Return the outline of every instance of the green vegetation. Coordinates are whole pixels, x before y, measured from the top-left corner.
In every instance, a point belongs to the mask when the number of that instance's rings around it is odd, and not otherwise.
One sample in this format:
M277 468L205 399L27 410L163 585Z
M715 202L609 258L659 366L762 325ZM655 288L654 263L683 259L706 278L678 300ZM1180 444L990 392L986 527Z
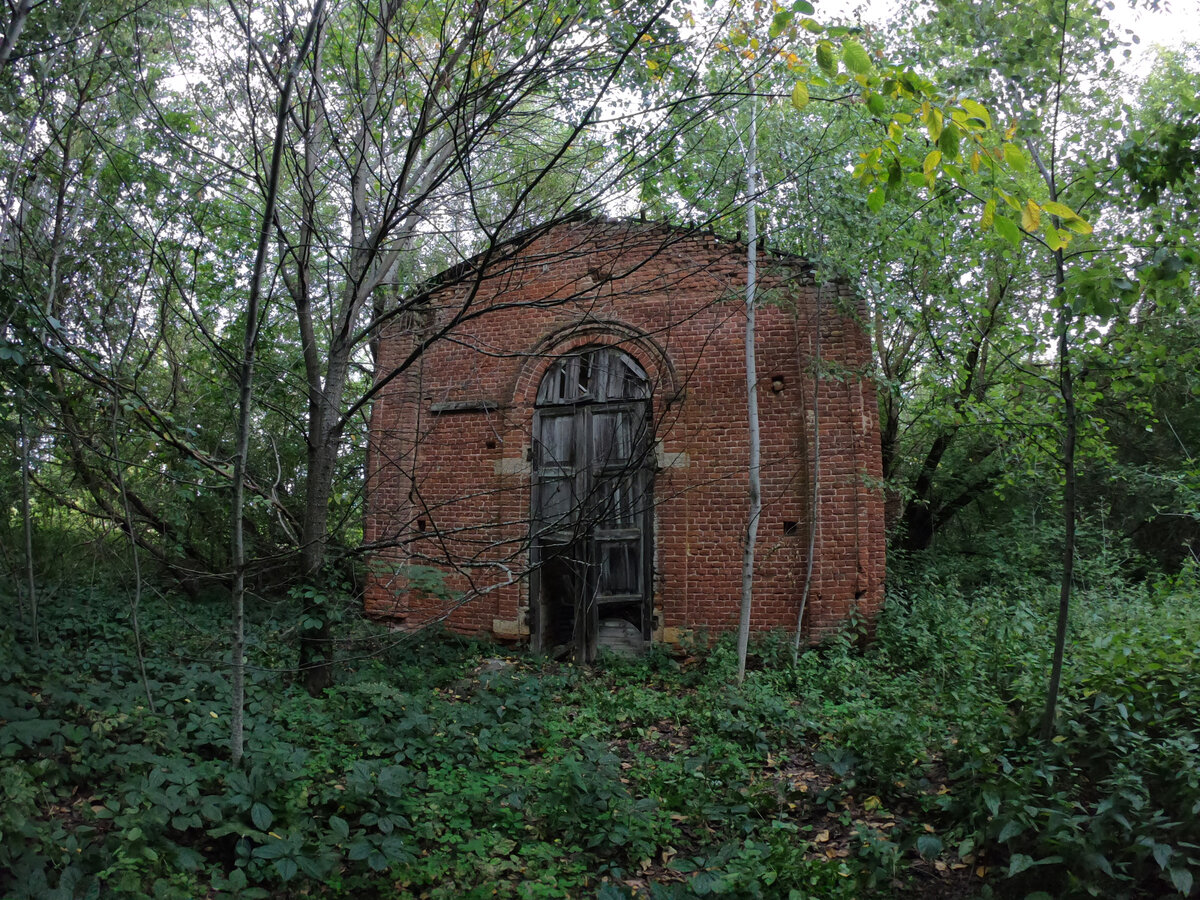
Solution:
M1056 588L1033 575L1004 579L996 560L973 568L947 557L900 577L872 643L852 631L792 662L786 635L759 642L743 689L729 687L735 659L730 642L635 662L614 658L591 670L543 662L445 634L415 639L364 630L344 652L345 678L316 701L273 667L292 654L286 607L249 625L245 766L228 763L227 685L208 657L220 643L202 624L221 610L154 600L141 610L148 679L144 687L122 591L59 590L36 648L26 628L9 625L0 636L0 889L5 897L623 897L687 897L1030 896L1150 896L1191 892L1200 867L1200 706L1198 583L1195 570L1135 586L1096 572L1076 603L1057 737L1048 747L1035 740L1051 646Z
M833 21L811 3L520 3L454 0L198 4L182 0L8 0L0 15L0 889L2 897L570 897L1150 896L1200 893L1200 763L1196 657L1200 642L1200 250L1200 50L1184 45L1126 66L1134 47L1111 2L942 0L908 8L887 26ZM375 391L421 361L376 358L381 327L425 319L425 279L524 231L588 209L635 213L734 239L746 228L743 155L756 107L758 229L773 247L810 258L818 277L852 282L866 304L882 425L883 483L894 514L889 604L871 642L855 630L793 661L786 635L759 643L744 687L732 688L733 649L723 641L583 671L443 635L400 637L360 622L367 417ZM1038 738L1054 647L1064 655L1061 697ZM408 572L413 589L447 591L446 572L422 565ZM429 517L420 512L385 538L401 543Z

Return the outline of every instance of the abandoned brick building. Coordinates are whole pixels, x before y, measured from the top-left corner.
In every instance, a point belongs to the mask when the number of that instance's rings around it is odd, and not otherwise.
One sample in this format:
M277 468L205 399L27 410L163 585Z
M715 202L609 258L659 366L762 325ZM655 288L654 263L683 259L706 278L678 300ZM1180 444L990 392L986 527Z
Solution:
M634 649L656 640L674 641L691 629L735 629L740 606L742 543L747 515L748 435L744 356L746 246L705 233L623 220L579 218L517 237L492 254L465 262L428 285L418 309L394 320L380 338L379 389L369 428L367 542L373 549L366 612L413 629L443 618L454 629L524 640L547 653L568 649L589 660L599 645ZM763 253L757 333L763 495L754 586L753 626L794 628L808 583L805 627L813 637L830 632L856 610L870 618L881 604L885 560L878 419L869 348L848 286L818 286L803 259Z

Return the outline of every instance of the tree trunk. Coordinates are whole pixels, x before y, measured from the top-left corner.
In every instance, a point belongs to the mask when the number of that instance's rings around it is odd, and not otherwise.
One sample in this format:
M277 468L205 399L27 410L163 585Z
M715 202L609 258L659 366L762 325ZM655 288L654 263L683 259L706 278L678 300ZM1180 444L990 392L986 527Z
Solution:
M305 687L311 696L318 696L333 683L332 627L327 592L321 583L326 554L329 504L336 464L337 439L330 435L326 426L322 424L311 432L318 437L310 447L308 455L307 489L300 559L301 578L316 589L300 611L300 632L299 665Z
M142 591L142 579L139 555L139 546L126 484L124 470L124 463L119 451L118 442L120 415L120 402L116 389L113 393L113 440L112 447L113 457L116 468L119 493L125 518L125 529L129 537L134 573L134 592L131 605L131 620L140 675L147 700L148 709L153 715L157 712L145 664L145 657L140 628L140 603Z
M5 32L0 41L0 71L4 68L25 25L29 14L33 6L33 0L19 0L13 12Z
M813 418L813 462L811 470L811 485L805 577L792 648L792 662L798 661L804 616L811 589L817 532L819 520L820 480L820 397L821 365L821 315L822 291L818 289L815 306L816 310L814 329L813 384L812 414Z
M236 437L237 447L233 469L233 497L231 505L234 582L232 592L232 609L231 758L235 765L240 764L244 753L245 642L244 615L246 557L243 520L244 490L248 460L253 377L259 329L261 291L270 235L274 221L284 141L291 96L298 72L319 27L325 0L318 0L295 60L287 73L278 101L270 167L246 311L243 348L239 377L239 414Z
M28 433L25 424L24 412L19 414L19 424L22 449L21 471L22 505L22 516L25 548L26 578L26 587L29 604L32 636L35 647L40 644L38 603L33 554L32 520L29 490L29 473L31 458Z
M745 356L748 414L749 460L749 512L743 547L742 590L737 647L738 661L736 680L739 685L744 682L750 626L756 538L761 511L760 456L760 437L757 390L755 331L757 243L756 200L757 183L756 174L756 138L757 116L756 103L752 100L751 120L747 161L747 188L749 197L745 345Z
M1073 315L1064 295L1065 277L1063 254L1061 249L1055 252L1055 294L1060 304L1058 341L1060 386L1064 407L1065 430L1063 443L1064 485L1063 516L1064 530L1063 567L1051 674L1041 726L1041 739L1048 743L1054 736L1056 707L1061 681L1072 587L1076 523L1076 489L1075 456L1077 423L1069 352L1070 346L1069 336Z
M1049 743L1054 735L1056 709L1064 661L1073 575L1076 523L1076 488L1075 459L1077 424L1070 356L1070 331L1075 316L1065 295L1066 280L1064 255L1061 247L1054 251L1054 296L1059 309L1058 322L1059 385L1064 404L1064 427L1063 450L1064 480L1063 515L1064 529L1063 564L1051 675L1040 730L1043 743ZM1064 72L1068 19L1068 2L1063 0L1061 39L1059 51L1057 91L1052 135L1057 135L1058 115L1065 76ZM1026 140L1031 155L1048 188L1050 200L1058 202L1055 146L1052 142L1049 166L1044 163L1031 141ZM1052 220L1056 228L1062 226L1059 218L1053 215Z

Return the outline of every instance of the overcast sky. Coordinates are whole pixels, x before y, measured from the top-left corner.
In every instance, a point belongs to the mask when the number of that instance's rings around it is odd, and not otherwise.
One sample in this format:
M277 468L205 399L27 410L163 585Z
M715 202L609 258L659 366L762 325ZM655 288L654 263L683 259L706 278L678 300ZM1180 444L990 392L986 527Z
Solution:
M1141 62L1149 56L1149 52L1155 45L1178 48L1187 43L1200 43L1200 0L1160 0L1159 5L1162 9L1153 12L1145 9L1147 0L1136 0L1132 7L1129 0L1113 0L1113 8L1110 12L1110 19L1120 27L1132 29L1141 42L1133 47L1135 65L1141 66ZM910 14L914 0L818 0L814 0L818 20L824 15L853 15L853 10L864 9L863 18L869 20L888 20L896 16Z

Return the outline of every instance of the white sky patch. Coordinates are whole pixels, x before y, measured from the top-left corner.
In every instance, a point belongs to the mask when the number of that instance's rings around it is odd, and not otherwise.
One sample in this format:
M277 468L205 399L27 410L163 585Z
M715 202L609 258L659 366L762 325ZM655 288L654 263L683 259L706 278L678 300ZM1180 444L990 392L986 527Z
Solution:
M1138 42L1132 45L1130 62L1136 74L1144 76L1154 57L1154 48L1178 49L1188 44L1200 44L1200 0L1161 0L1158 10L1147 9L1145 0L1111 0L1111 9L1107 11L1108 17L1123 38L1125 28L1138 37ZM832 18L870 22L890 22L914 16L912 0L814 0L816 11L814 17L820 22ZM1107 4L1107 0L1094 0L1099 4Z

